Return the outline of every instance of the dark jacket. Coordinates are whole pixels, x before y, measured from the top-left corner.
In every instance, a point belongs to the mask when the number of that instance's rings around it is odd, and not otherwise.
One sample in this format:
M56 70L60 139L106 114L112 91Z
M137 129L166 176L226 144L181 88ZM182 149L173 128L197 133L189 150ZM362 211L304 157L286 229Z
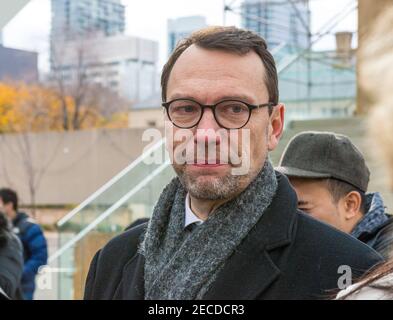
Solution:
M0 292L5 296L16 299L22 276L23 268L23 251L22 246L19 240L11 231L8 225L8 222L1 212L0 215L0 288L1 288Z
M370 193L366 195L366 213L363 218L355 227L351 234L359 240L365 243L381 254L386 259L390 258L393 251L393 216L386 214L385 208L382 197L379 193Z
M26 213L18 213L16 218L14 219L13 224L15 233L19 236L23 246L24 256L24 267L22 279L22 290L24 299L28 300L32 300L35 289L35 278L41 266L46 265L48 256L47 253L47 243L42 230L39 225L32 220Z
M278 182L278 189L272 203L252 230L228 260L203 299L320 299L335 296L331 290L337 288L339 279L342 275L339 270L340 266L350 266L354 277L358 277L374 265L382 261L382 257L372 249L352 237L313 219L297 210L297 198L287 179L282 174L277 174ZM85 299L144 299L144 257L137 252L139 242L146 228L146 223L131 229L112 240L94 256L86 282Z

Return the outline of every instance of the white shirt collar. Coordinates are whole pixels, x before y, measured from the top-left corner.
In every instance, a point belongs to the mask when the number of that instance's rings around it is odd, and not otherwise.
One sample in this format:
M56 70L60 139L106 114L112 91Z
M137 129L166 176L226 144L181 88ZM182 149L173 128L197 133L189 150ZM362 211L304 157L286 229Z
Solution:
M190 198L188 193L185 200L185 223L184 228L185 228L191 224L195 223L200 224L202 224L204 221L199 218L195 215L191 209L190 204Z

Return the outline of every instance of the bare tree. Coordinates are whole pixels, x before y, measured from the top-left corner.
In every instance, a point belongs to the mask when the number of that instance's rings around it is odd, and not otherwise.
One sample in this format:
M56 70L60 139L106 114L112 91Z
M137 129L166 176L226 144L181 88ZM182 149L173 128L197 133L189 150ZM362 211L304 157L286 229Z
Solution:
M36 87L28 87L28 98L21 100L18 105L19 112L25 115L22 121L15 123L9 122L8 134L0 134L1 144L0 152L2 153L1 166L2 174L7 184L12 187L16 185L15 180L21 178L9 174L10 170L6 160L19 163L23 169L24 176L28 189L32 211L32 215L35 216L36 210L36 196L42 180L50 165L58 154L63 140L63 134L60 134L55 146L49 150L44 157L36 154L34 147L34 132L43 131L50 131L56 128L56 122L58 121L49 114L50 106L50 100L43 89Z
M67 37L65 41L59 40L52 47L51 53L52 73L51 71L52 86L61 104L62 110L62 121L64 130L77 130L81 129L84 123L89 116L96 115L107 117L116 112L124 110L126 102L115 93L99 84L95 83L90 75L93 71L95 67L99 67L103 64L95 52L94 45L94 41L101 36L94 32L86 33L82 36Z

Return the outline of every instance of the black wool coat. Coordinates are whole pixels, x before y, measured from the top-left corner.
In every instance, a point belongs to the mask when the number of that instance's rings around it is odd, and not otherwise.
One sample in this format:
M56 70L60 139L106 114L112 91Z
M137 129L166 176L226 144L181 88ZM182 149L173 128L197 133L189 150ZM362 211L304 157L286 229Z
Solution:
M297 210L297 196L284 175L276 173L278 181L277 192L271 204L254 227L227 261L204 298L210 300L233 299L329 299L334 297L339 285L343 270L348 277L350 269L354 281L369 269L383 260L379 254L366 245L352 237L314 219ZM94 256L86 282L85 299L96 300L124 299L135 300L144 299L144 257L137 252L138 246L146 228L146 223L129 230L113 239Z

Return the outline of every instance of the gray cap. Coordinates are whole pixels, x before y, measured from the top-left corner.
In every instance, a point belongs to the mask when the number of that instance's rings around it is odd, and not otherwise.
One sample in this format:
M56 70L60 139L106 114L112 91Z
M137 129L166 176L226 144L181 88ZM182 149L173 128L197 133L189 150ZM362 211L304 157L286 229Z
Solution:
M285 149L280 161L276 170L284 174L289 177L310 178L334 178L348 183L356 187L365 193L368 187L370 172L361 153L347 136L330 132L309 132L303 132L293 137Z

